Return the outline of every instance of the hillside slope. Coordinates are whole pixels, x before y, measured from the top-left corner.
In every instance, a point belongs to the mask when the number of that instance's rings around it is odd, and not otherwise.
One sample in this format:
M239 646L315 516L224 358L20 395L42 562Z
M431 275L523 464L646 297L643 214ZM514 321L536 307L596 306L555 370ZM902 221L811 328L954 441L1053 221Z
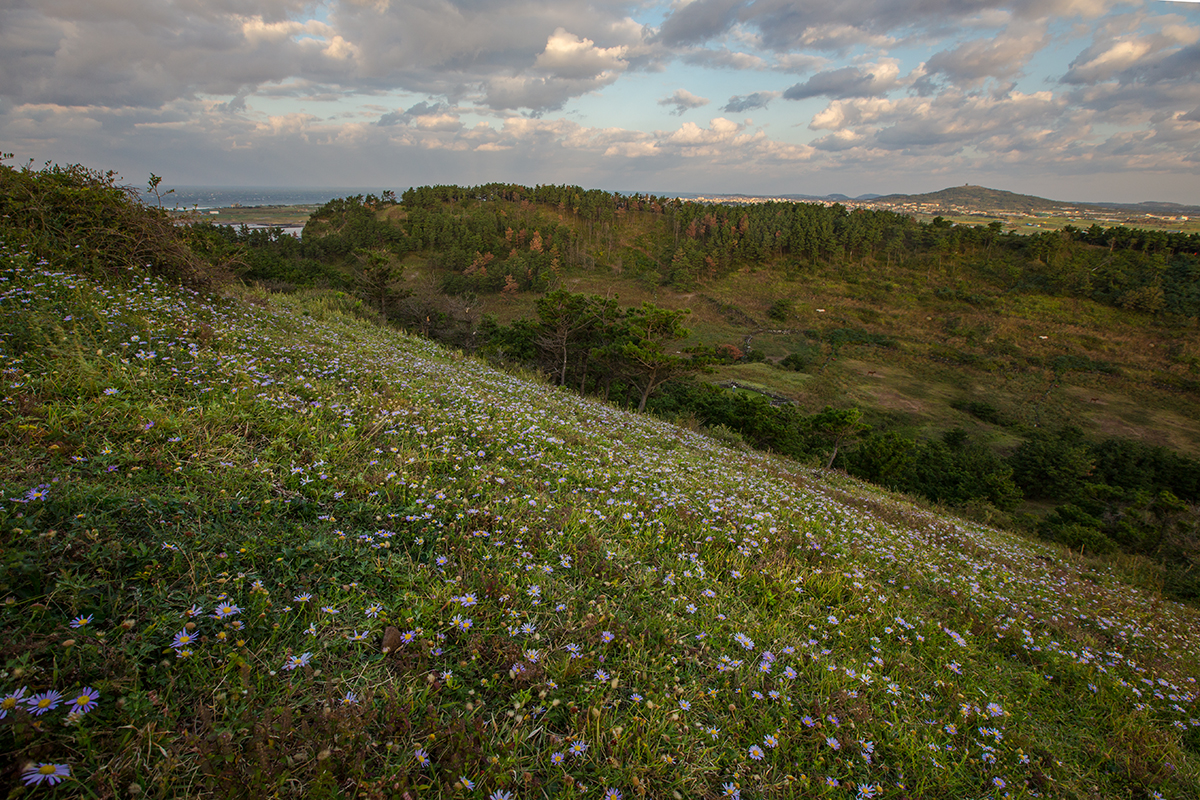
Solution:
M0 781L43 781L68 773L59 793L159 796L554 797L1193 797L1200 780L1200 715L1196 710L1200 614L1123 584L1109 569L1002 533L937 515L851 481L768 456L729 449L699 434L608 407L381 327L351 300L324 294L209 297L142 276L103 285L5 250L0 315L4 377L0 586L3 664Z

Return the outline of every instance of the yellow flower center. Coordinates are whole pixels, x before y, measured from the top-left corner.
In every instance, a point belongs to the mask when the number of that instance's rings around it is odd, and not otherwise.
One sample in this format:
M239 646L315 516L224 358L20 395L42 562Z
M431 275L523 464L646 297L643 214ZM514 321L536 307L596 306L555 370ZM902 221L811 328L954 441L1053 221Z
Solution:
M46 708L50 706L51 702L50 698L43 698L38 701L37 706L39 708Z
M51 764L42 764L38 770L39 774L48 775L56 773L57 769L55 765Z

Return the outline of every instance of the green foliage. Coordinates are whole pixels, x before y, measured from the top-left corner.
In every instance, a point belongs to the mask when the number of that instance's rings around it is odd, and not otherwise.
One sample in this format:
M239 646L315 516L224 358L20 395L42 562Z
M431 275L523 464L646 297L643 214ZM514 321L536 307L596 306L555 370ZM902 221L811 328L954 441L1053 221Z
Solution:
M30 163L19 169L0 163L0 216L4 221L5 235L9 246L23 246L36 257L83 274L122 279L147 272L194 286L223 282L227 265L203 260L190 249L187 231L175 226L165 210L144 206L138 190L118 184L115 172L104 173L78 165L63 166L47 163L42 169L33 169ZM156 192L160 177L151 175L150 188Z
M1093 470L1095 464L1079 429L1068 428L1057 432L1035 431L1021 444L1008 460L1015 481L1029 497L1063 500L1076 496Z

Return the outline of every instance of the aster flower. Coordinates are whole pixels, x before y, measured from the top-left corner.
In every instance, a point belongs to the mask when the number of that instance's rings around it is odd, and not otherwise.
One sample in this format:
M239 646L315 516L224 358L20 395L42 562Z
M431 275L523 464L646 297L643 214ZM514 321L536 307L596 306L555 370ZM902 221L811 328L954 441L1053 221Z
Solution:
M6 718L9 712L15 710L27 691L27 687L22 687L0 698L0 719Z
M62 697L61 693L53 690L33 695L23 701L29 708L31 713L38 716L56 708L59 704Z
M372 604L365 609L365 613L367 617L372 618L376 618L382 610L382 606L379 604Z
M32 786L44 783L55 786L65 778L70 777L70 769L68 764L40 763L25 768L22 773L22 779L26 786Z
M757 745L753 745L749 748L748 753L749 757L754 760L761 760L764 756L764 751Z
M214 618L220 619L238 614L243 610L234 604L226 603L222 603L217 606L213 615L211 616Z
M98 705L99 691L91 687L84 687L80 692L68 700L69 713L73 715L82 715L87 713L93 709Z
M553 765L560 765L564 763L565 759L565 755L561 752L553 752L550 759Z
M289 656L283 668L286 670L291 670L308 665L312 656L312 652L306 652L299 655L295 655Z
M182 648L194 642L195 638L195 635L185 629L177 632L170 646L177 649Z
M357 642L365 641L369 635L369 631L363 630L365 631L355 631L351 634L347 636L348 641Z
M312 594L308 593L301 593L293 597L293 602L305 603L312 599Z
M418 763L422 768L426 767L431 762L427 752L423 749L419 748L414 752L414 756Z
M82 628L91 623L94 615L90 614L86 616L78 616L71 620L70 625L71 628Z

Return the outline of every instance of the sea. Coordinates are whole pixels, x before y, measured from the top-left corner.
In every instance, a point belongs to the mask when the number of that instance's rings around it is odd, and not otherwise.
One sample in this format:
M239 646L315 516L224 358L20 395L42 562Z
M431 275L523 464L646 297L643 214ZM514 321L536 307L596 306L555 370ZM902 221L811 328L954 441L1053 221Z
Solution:
M163 207L173 209L202 210L231 207L237 205L246 207L259 206L281 206L323 204L332 199L371 194L381 195L385 188L343 187L242 187L220 186L182 186L169 188L174 190L169 194L163 194L161 200ZM143 200L150 205L158 205L158 200L153 194L143 191Z

